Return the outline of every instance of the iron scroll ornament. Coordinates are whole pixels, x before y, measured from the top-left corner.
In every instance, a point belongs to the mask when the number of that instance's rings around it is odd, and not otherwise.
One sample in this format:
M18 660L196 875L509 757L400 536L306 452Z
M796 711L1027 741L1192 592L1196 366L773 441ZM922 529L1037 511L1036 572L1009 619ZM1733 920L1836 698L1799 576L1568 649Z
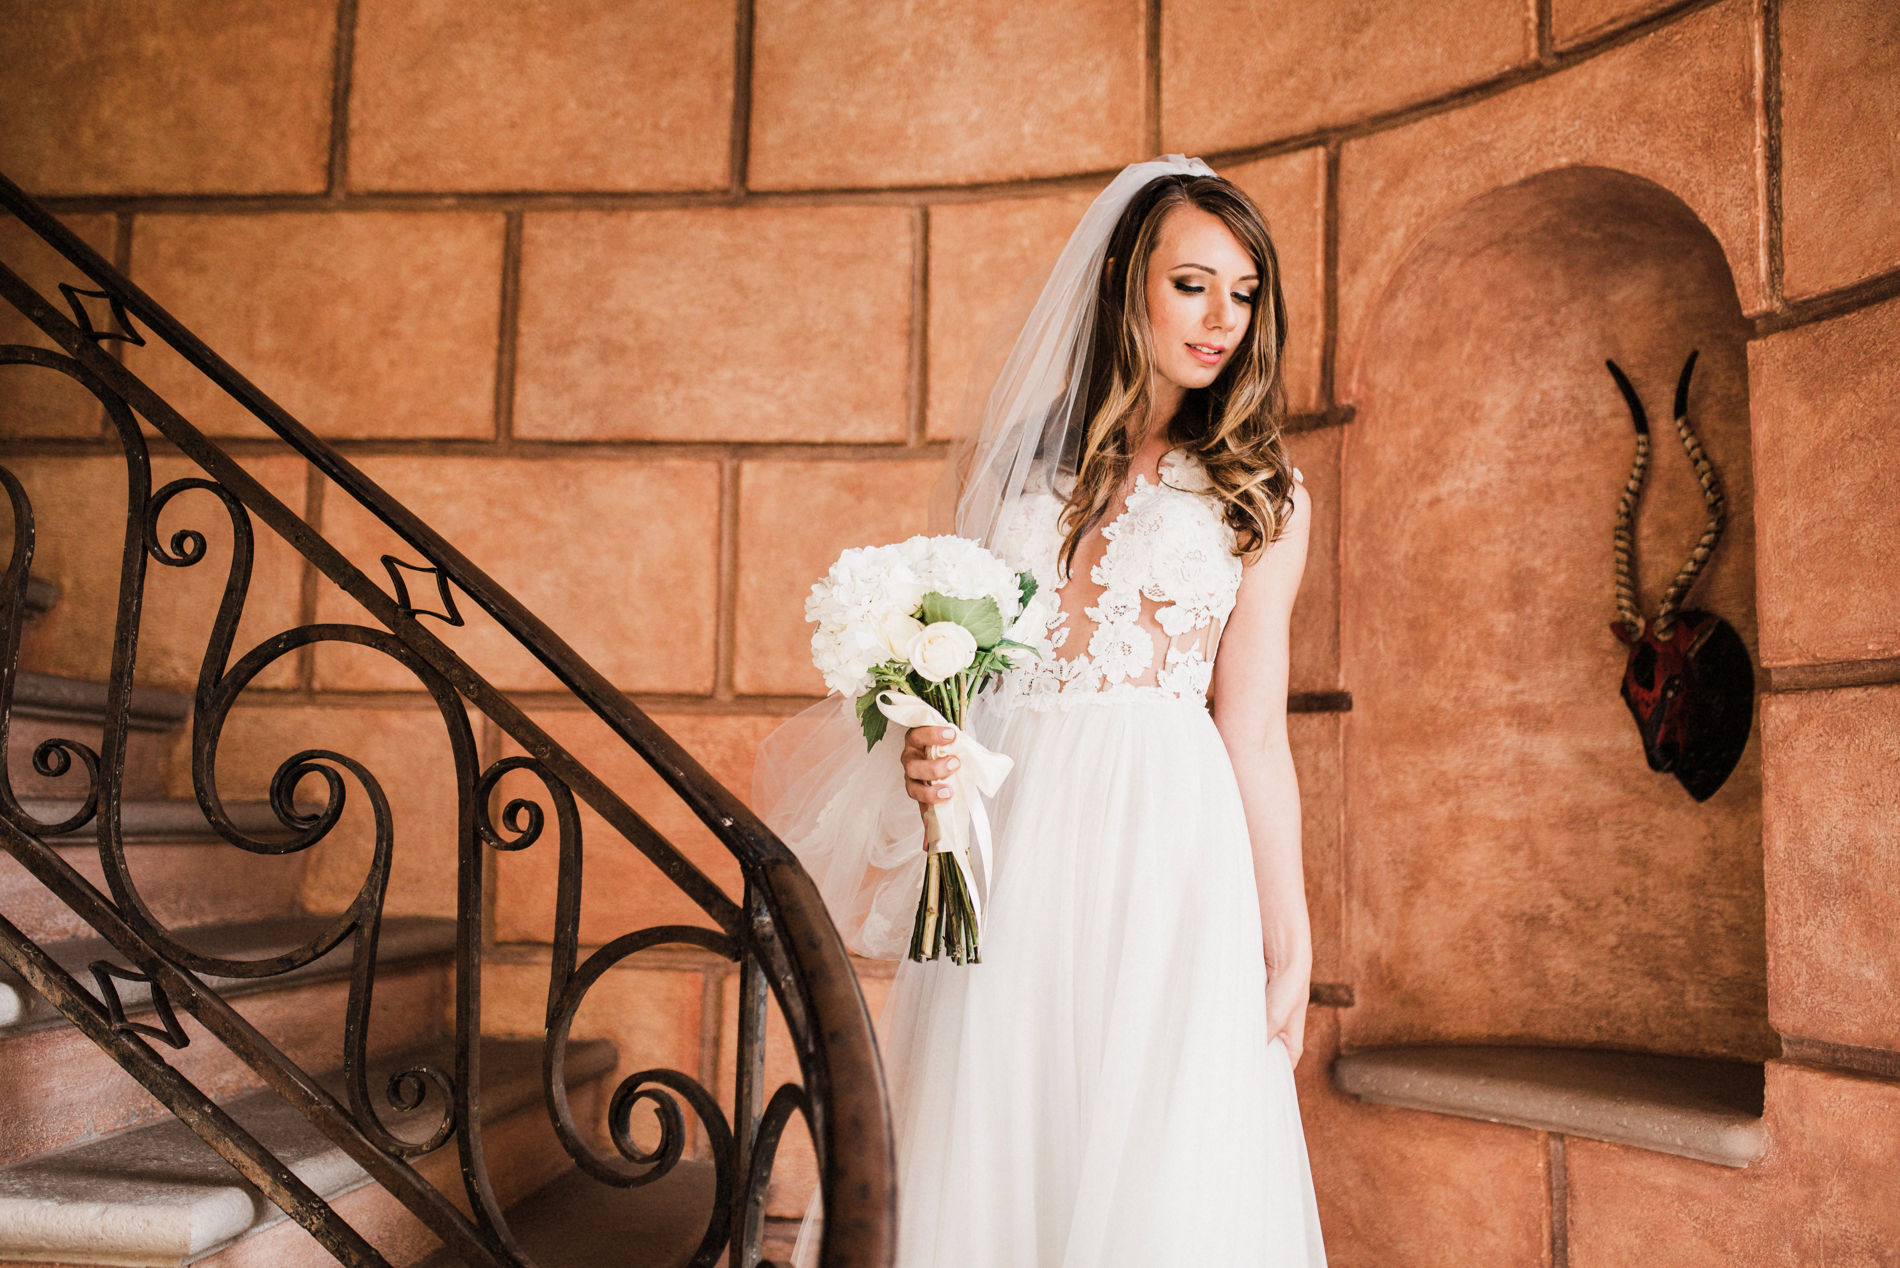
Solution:
M0 364L28 364L64 373L96 394L114 423L126 457L128 498L112 685L116 703L100 751L62 737L36 746L32 768L43 777L79 776L86 782L79 811L50 826L29 816L0 762L0 846L109 940L130 969L103 958L88 966L99 990L96 1002L0 916L0 962L30 982L338 1259L354 1268L388 1268L387 1262L323 1201L175 1071L147 1058L150 1042L180 1050L193 1041L177 1019L187 1013L282 1094L290 1085L307 1096L300 1108L380 1182L471 1263L493 1268L536 1268L515 1238L486 1162L479 1074L481 913L486 909L478 843L503 852L525 849L542 837L549 816L535 800L515 797L494 814L501 776L520 769L543 783L559 833L560 867L543 1069L547 1106L559 1141L580 1170L609 1186L629 1188L661 1180L687 1158L696 1119L715 1178L704 1232L684 1268L709 1268L739 1235L738 1252L756 1261L767 1193L782 1132L793 1112L814 1120L813 1100L796 1084L780 1087L762 1113L766 969L787 972L758 886L750 884L733 931L684 925L644 929L617 938L577 967L583 836L574 790L541 759L509 756L481 770L469 715L449 679L391 633L368 626L322 623L283 630L234 657L252 575L254 532L249 511L224 483L191 476L153 490L145 442L125 402L75 360L44 349L0 344ZM336 751L311 748L284 759L268 782L277 833L249 836L231 819L216 773L225 723L260 673L320 642L349 644L380 654L407 670L437 706L454 759L460 879L455 1069L410 1063L389 1076L379 1099L398 1112L428 1111L400 1137L385 1123L368 1077L377 945L395 846L394 815L380 782L365 764ZM352 782L369 807L376 843L355 900L300 945L257 959L228 959L195 950L146 903L128 865L120 810L129 694L149 564L184 570L213 562L210 536L195 526L162 533L160 519L184 493L206 496L226 515L231 535L223 590L203 654L191 725L192 785L209 827L229 845L255 854L289 855L321 843L340 822ZM733 1121L705 1085L681 1071L651 1068L625 1077L612 1094L605 1126L617 1158L601 1156L568 1103L565 1065L572 1024L589 989L612 968L642 950L670 943L695 946L738 964L742 997ZM347 941L353 942L342 1050L343 1101L332 1099L266 1039L247 1030L202 978L267 979L309 965ZM34 506L17 476L0 466L0 484L12 513L13 549L0 578L0 750L4 750L35 536ZM99 891L58 858L41 838L96 826L106 891ZM453 1142L472 1219L405 1165ZM159 1027L130 1019L118 982L144 985ZM644 1149L633 1132L633 1116L650 1109L660 1133L657 1146Z
M1620 692L1639 730L1650 769L1673 774L1695 801L1704 802L1723 786L1739 761L1753 726L1753 663L1746 645L1728 622L1712 613L1681 607L1720 540L1726 521L1726 505L1719 479L1687 417L1689 389L1698 354L1691 351L1680 374L1674 400L1675 428L1700 484L1708 516L1703 533L1662 598L1654 622L1646 621L1638 605L1632 566L1632 527L1648 464L1650 437L1647 415L1632 382L1614 361L1605 361L1631 413L1636 436L1635 455L1618 507L1614 533L1615 585L1618 619L1610 623L1611 632L1630 650Z
M1 174L0 219L14 218L85 277L51 301L0 261L0 309L17 310L60 349L0 345L0 361L66 376L98 399L123 453L127 500L102 743L46 739L31 754L36 775L73 778L81 804L44 823L17 799L0 765L0 848L112 946L111 967L138 974L188 1022L192 1045L215 1039L439 1237L459 1261L491 1268L529 1268L486 1169L480 1075L486 862L490 851L528 848L539 820L560 826L563 887L555 922L543 1070L554 1127L579 1170L610 1187L634 1187L688 1160L725 1163L695 1261L726 1252L737 1268L760 1262L764 1202L781 1132L793 1116L809 1126L827 1211L822 1258L837 1268L882 1268L895 1254L895 1169L890 1120L868 1012L849 961L812 882L782 842L669 735L529 610L432 528L279 406ZM353 1051L372 1024L377 935L396 838L368 764L318 748L292 754L267 782L277 826L250 836L226 811L216 778L221 722L265 670L334 642L394 661L436 706L452 752L458 922L453 1069L412 1066L377 1090ZM313 847L339 823L347 796L378 839L355 901L301 946L250 960L202 954L145 903L122 851L127 737L147 578L222 561L227 575L203 657L191 724L192 791L215 836L246 853L282 855ZM740 989L729 1107L682 1071L640 1070L615 1089L604 1143L564 1105L566 1038L589 988L628 955L680 941L731 965ZM339 1261L355 1268L388 1268L384 1258L305 1182L151 1047L158 1037L118 1026L105 1004L23 932L0 916L0 963L13 970ZM746 884L739 902L615 791L419 618L454 624L477 613L532 656L687 806L737 862ZM113 341L168 347L311 466L329 488L387 526L407 545L385 588L100 344ZM250 1025L206 978L277 976L333 948L352 953L341 1097ZM707 924L635 930L579 961L580 802L703 913ZM238 643L258 526L364 610L368 625L306 625ZM0 582L0 749L5 747L33 554L33 512L23 484L0 468L15 535ZM479 714L533 759L522 772L543 782L544 796L489 802L511 757L483 770L470 725ZM776 1001L803 1080L767 1095L765 1041L769 1002ZM96 826L105 886L94 885L47 840ZM463 1194L442 1191L410 1163L436 1137L459 1155ZM155 490L145 426L198 471ZM161 515L229 520L229 558L196 526L162 534ZM442 610L411 603L408 572L431 575ZM635 1110L659 1128L657 1147L630 1132ZM401 1140L379 1118L377 1101L405 1115Z

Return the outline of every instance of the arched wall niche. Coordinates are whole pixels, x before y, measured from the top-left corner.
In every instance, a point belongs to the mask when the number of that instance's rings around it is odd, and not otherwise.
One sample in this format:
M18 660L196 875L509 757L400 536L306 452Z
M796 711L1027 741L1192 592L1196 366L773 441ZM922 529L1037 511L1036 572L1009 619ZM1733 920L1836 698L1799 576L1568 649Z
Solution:
M1612 635L1612 518L1632 457L1633 427L1603 360L1613 357L1631 376L1649 408L1655 442L1636 535L1642 605L1651 612L1700 531L1705 509L1669 419L1676 376L1691 349L1699 350L1690 415L1728 493L1728 530L1690 600L1725 617L1756 650L1753 512L1745 324L1722 246L1685 203L1655 183L1607 168L1555 169L1476 199L1436 226L1407 254L1368 321L1351 382L1359 414L1344 443L1341 660L1355 699L1346 734L1350 952L1360 1005L1342 1015L1346 1045L1462 1043L1600 1047L1761 1061L1779 1050L1767 1022L1758 740L1714 798L1698 806L1671 776L1651 773L1619 691L1625 652Z

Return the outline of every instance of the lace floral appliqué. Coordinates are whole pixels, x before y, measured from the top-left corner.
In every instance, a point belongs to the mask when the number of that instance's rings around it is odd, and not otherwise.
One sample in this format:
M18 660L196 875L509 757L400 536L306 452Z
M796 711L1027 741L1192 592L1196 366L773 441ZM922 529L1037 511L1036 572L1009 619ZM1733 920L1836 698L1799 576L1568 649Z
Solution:
M1100 592L1082 612L1090 624L1085 652L1065 659L1056 653L1070 640L1063 600L1074 579L1055 586L1059 573L1061 500L1048 493L1024 499L998 542L1000 553L1035 572L1046 590L1038 599L1044 657L1007 674L1003 689L1007 699L1038 709L1142 699L1204 699L1211 681L1215 644L1236 599L1243 566L1234 553L1234 536L1208 492L1209 482L1198 463L1177 449L1162 459L1155 484L1138 476L1121 515L1103 529L1106 552L1087 577Z

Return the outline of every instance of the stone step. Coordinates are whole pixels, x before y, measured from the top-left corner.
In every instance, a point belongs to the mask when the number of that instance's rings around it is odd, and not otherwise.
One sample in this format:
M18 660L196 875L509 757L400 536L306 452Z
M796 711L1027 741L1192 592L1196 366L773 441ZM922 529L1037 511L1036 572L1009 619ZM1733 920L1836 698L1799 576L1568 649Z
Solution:
M0 1262L81 1265L202 1265L206 1268L269 1264L281 1268L335 1264L307 1232L286 1218L180 1122L170 1119L0 1169ZM433 1238L345 1154L272 1092L260 1090L225 1103L233 1117L399 1265L426 1255ZM566 1163L542 1109L540 1041L485 1039L483 1043L483 1115L489 1155L508 1158L492 1175L500 1199L507 1204L540 1187ZM567 1081L576 1111L591 1123L601 1078L615 1066L616 1050L604 1040L570 1046ZM379 1089L390 1073L422 1060L452 1070L453 1045L441 1039L378 1063L371 1071L371 1089ZM462 1194L454 1138L416 1165L426 1179L453 1197ZM399 1137L421 1138L435 1122L439 1103L433 1093L421 1108L405 1114L389 1111L384 1120ZM343 1096L339 1072L323 1080L335 1095Z
M108 689L106 684L22 671L16 676L6 760L16 797L72 797L82 778L77 766L58 781L39 775L31 768L34 749L48 738L69 738L99 751L106 714ZM164 791L164 766L173 735L191 715L192 698L189 694L135 687L130 700L123 798L160 798Z
M672 1268L686 1262L704 1234L714 1199L714 1172L710 1163L687 1161L651 1185L628 1189L610 1189L575 1168L508 1208L509 1223L522 1247L538 1264L568 1268ZM424 1260L418 1268L463 1268L462 1261L443 1249ZM789 1247L784 1247L783 1259L789 1261Z
M178 932L181 941L194 952L226 959L261 960L295 949L335 922L334 917L300 915L203 925ZM387 967L420 960L440 960L454 952L455 923L451 920L419 917L385 918L378 942L378 964ZM352 944L347 940L310 964L270 978L233 978L205 975L205 983L227 1000L311 982L348 978ZM0 965L0 1040L40 1027L67 1025L64 1017L10 969ZM125 968L125 959L105 939L94 937L40 944L45 951L96 996L99 989L89 966L102 959ZM128 1017L151 1012L150 990L146 983L115 980L115 991Z
M235 912L257 917L295 912L307 855L273 856L250 853L218 838L193 800L141 800L122 804L120 820L131 877L146 905L167 928L180 929L227 919ZM0 913L38 942L88 937L92 929L12 857L0 850ZM96 826L88 825L73 833L47 839L62 858L103 891L106 887L96 842ZM260 839L283 839L287 834L266 802L246 802L229 805L226 812L241 832ZM24 798L21 807L41 823L58 823L74 815L80 803ZM0 1001L0 1023L5 1019L5 1003Z
M28 989L25 1016L0 1038L0 1164L165 1116L166 1111L117 1064ZM448 1015L454 921L394 917L385 921L367 1041L372 1055L411 1047L440 1032ZM341 1063L349 983L348 942L316 963L278 978L227 983L223 993L237 1011L303 1069L322 1070ZM259 1076L186 1014L177 1018L190 1041L182 1051L163 1050L169 1062L211 1095L224 1097L262 1086ZM286 945L303 928L285 920L241 927L251 940L239 941L232 926L214 927L221 947L251 955ZM85 966L104 952L100 944L57 946L58 956L89 991L96 986ZM132 1020L153 1023L155 1014L143 1007L129 1009ZM120 982L121 997L130 1000L135 984Z

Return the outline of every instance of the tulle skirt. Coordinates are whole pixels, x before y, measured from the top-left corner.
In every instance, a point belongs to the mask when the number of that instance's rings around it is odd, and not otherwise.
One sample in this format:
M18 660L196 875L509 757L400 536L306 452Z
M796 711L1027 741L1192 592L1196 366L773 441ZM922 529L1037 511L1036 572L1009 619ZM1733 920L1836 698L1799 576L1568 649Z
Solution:
M900 1268L1204 1268L1209 1265L1316 1266L1325 1263L1290 1062L1282 1043L1266 1036L1261 929L1247 832L1233 770L1209 714L1196 703L1140 700L1037 713L1020 707L990 721L980 738L1018 763L994 805L994 868L978 966L902 962L880 1025L898 1152Z

